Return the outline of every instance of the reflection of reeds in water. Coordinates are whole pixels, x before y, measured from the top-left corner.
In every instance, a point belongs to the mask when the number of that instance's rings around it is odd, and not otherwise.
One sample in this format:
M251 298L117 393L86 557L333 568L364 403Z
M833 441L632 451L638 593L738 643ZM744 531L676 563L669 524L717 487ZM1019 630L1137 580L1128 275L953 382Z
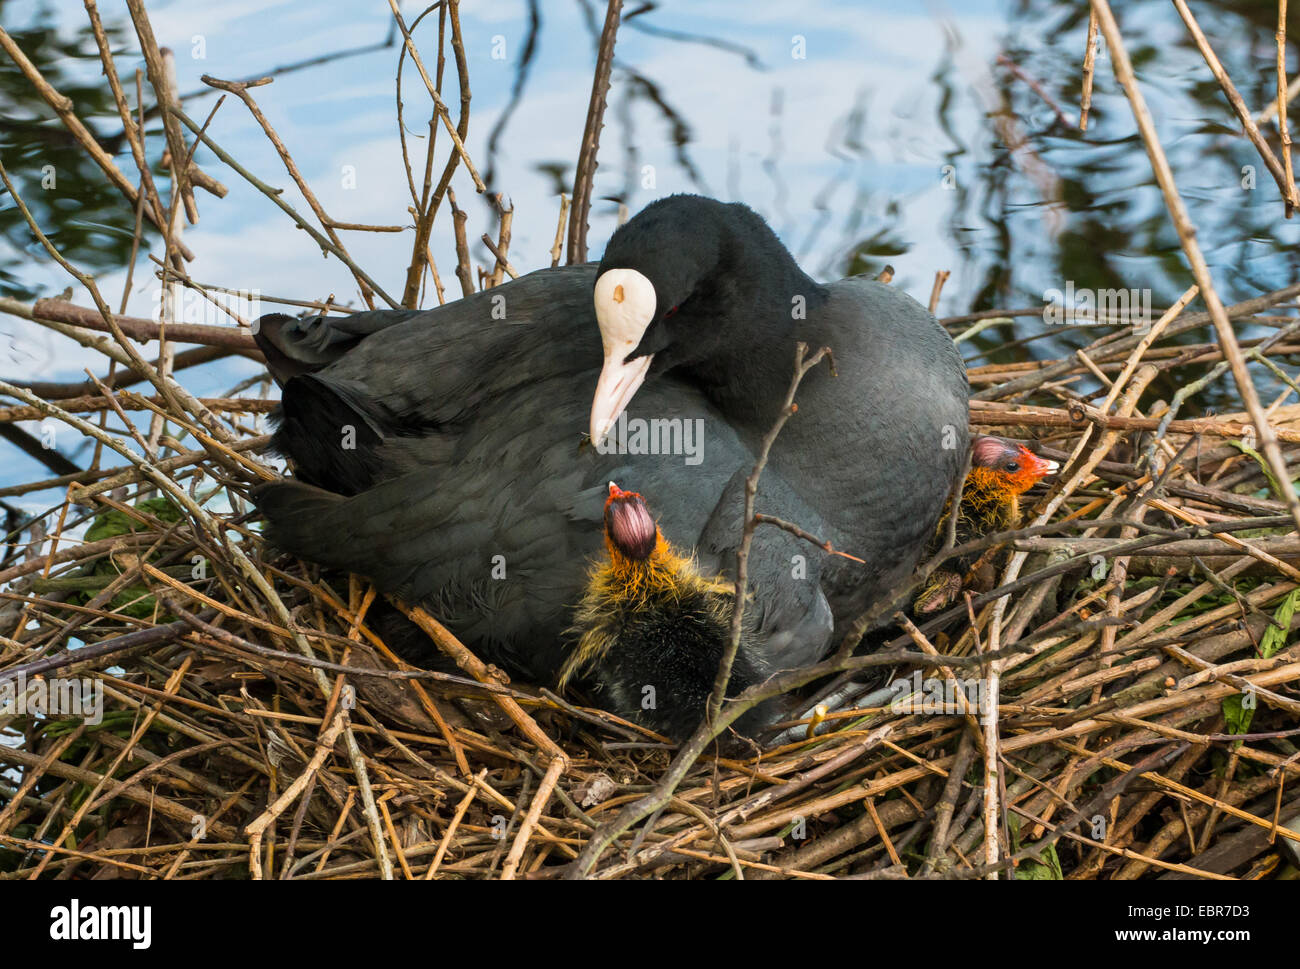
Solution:
M675 755L643 729L525 684L509 684L425 612L407 610L463 673L410 669L366 623L379 593L361 577L330 581L309 564L268 553L244 497L249 486L275 476L257 420L274 404L244 385L217 399L187 393L187 371L231 354L257 355L241 326L167 325L113 314L90 278L68 262L98 305L4 300L0 308L101 352L107 372L82 383L0 381L0 425L58 476L3 489L2 497L66 488L64 501L34 520L11 508L0 576L0 684L54 674L98 677L107 702L102 724L5 714L0 785L0 873L166 878L554 877L570 868L611 876L896 877L1020 877L1293 876L1284 823L1300 811L1284 782L1300 770L1295 754L1300 517L1286 464L1300 455L1300 409L1285 400L1298 387L1281 363L1300 350L1292 308L1300 283L1225 309L1214 295L1104 0L1097 20L1150 152L1197 284L1143 330L1105 326L1096 340L1062 359L972 367L972 426L1029 438L1064 467L1047 493L1026 499L1021 529L939 552L892 601L871 607L830 659L748 691L739 703L819 683L806 704L833 693L851 705L800 721L757 761L698 759L740 707L728 704ZM321 208L245 83L209 81L245 104L267 133L312 212L301 213L219 147L212 116L197 124L177 109L167 133L174 197L164 200L151 178L110 177L135 205L137 243L146 218L169 228L211 178L190 165L195 135L352 271L365 303L415 306L446 298L427 243L446 197L463 292L504 282L509 265L510 212L497 199L492 265L475 267L452 175L478 180L464 147L468 105L442 101L443 52L430 68L399 18L398 35L426 90L443 146L407 163L416 232L401 300L387 294L347 252L344 233L400 227L340 225ZM917 626L895 612L947 557L1000 548L993 588L973 583L960 605ZM885 668L942 682L975 680L996 711L900 709L849 677ZM605 82L597 81L574 200L569 253L581 252ZM69 465L15 423L40 419L95 444L91 466ZM1185 418L1180 405L1231 372L1245 413ZM430 14L462 83L469 90L455 3ZM963 345L992 322L1042 313L1031 306L944 319ZM170 227L159 265L164 276L215 299L218 290L193 281ZM135 343L159 336L197 346L147 362ZM1259 401L1247 363L1285 384L1287 396ZM45 94L92 157L94 143L47 84ZM126 93L115 90L130 144L145 159ZM1169 402L1149 400L1158 374L1182 388ZM1273 327L1267 339L1237 339L1232 322ZM334 300L261 297L319 312ZM562 207L552 262L561 259L568 206ZM148 17L136 0L130 6L143 43ZM868 633L875 651L852 655ZM141 415L162 429L149 440Z

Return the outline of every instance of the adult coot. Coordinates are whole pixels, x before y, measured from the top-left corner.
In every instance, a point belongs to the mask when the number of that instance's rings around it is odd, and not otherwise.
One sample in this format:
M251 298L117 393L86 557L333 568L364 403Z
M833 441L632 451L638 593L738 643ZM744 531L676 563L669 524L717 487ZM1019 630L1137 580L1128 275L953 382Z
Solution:
M426 313L375 312L334 319L261 318L256 335L284 389L273 444L291 463L296 476L256 488L252 498L267 518L266 535L273 545L326 566L369 576L383 590L425 606L485 659L535 682L552 682L567 654L562 635L580 598L589 561L602 550L600 508L610 479L659 495L656 510L666 530L697 552L702 568L714 574L732 571L742 530L744 481L756 458L697 389L670 378L647 390L605 446L594 448L583 433L602 356L592 304L594 265L541 271ZM829 646L833 619L820 585L825 552L783 531L764 527L749 560L756 639L778 669L814 663ZM818 532L821 517L774 472L763 476L757 508ZM380 612L404 656L422 662L423 633Z
M263 486L254 493L274 544L327 566L368 575L384 590L425 605L486 658L537 680L553 678L564 658L561 636L582 593L586 560L600 549L598 502L609 479L654 496L661 524L678 541L695 549L706 573L727 573L740 535L745 477L790 385L796 341L833 348L838 378L822 367L804 378L797 415L782 432L761 482L758 509L786 519L866 561L866 566L836 558L773 527L759 531L750 566L760 647L779 670L813 662L825 652L834 628L911 571L961 470L967 441L967 387L962 362L946 333L922 307L891 287L857 277L824 287L804 275L764 222L749 209L694 196L674 196L651 205L615 233L601 265L545 270L430 311L376 311L340 319L263 317L256 336L284 390L274 446L291 462L297 478ZM583 445L581 431L591 425L596 443Z

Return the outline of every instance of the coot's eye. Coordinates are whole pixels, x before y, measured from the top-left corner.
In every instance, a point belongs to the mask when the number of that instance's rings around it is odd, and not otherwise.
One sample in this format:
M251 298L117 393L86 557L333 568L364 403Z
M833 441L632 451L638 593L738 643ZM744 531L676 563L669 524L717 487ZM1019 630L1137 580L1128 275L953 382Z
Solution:
M1007 462L1004 466L1005 471L1009 473L1014 473L1021 469L1018 462L1014 460Z
M674 305L669 309L665 313L663 319L667 319L671 317L677 313L679 306Z

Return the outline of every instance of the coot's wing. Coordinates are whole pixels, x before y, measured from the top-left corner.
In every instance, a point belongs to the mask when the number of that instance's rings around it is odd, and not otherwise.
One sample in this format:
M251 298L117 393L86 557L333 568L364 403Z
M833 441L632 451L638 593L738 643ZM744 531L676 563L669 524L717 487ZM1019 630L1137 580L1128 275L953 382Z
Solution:
M756 648L762 654L758 658L771 670L792 669L816 663L830 650L834 618L820 584L827 552L779 527L760 523L750 550L748 570L752 599L748 608L754 610ZM743 535L744 485L753 465L739 468L727 483L701 535L697 551L703 568L734 578L737 552ZM817 536L824 528L821 520L778 475L766 471L760 479L755 510L788 521Z
M361 341L318 373L323 379L358 390L395 433L420 433L430 425L443 426L473 422L483 406L493 406L497 397L541 380L598 371L604 354L592 304L593 268L580 266L537 272L437 308L417 314L374 314L401 318ZM594 393L595 379L592 375L586 394Z
M590 265L542 270L436 308L425 310L375 310L340 316L296 318L281 314L266 314L258 320L253 333L275 379L283 386L300 374L325 372L333 379L362 384L371 392L375 403L395 415L433 416L424 408L438 409L443 397L453 398L477 387L487 388L500 381L507 385L540 370L543 361L526 354L540 343L553 343L570 350L588 344L598 366L602 347L592 304L594 269ZM514 366L484 366L484 359L508 357Z
M272 447L287 458L301 480L350 496L414 467L444 460L484 423L503 422L507 429L531 427L534 412L548 401L538 393L511 413L500 400L557 378L582 386L588 405L602 353L590 297L592 270L586 266L535 274L425 313L378 311L339 319L272 322L259 329L259 343L280 369L301 368L284 385L281 407L271 418L279 424ZM401 457L413 449L418 460L402 464ZM578 413L573 428L586 426Z

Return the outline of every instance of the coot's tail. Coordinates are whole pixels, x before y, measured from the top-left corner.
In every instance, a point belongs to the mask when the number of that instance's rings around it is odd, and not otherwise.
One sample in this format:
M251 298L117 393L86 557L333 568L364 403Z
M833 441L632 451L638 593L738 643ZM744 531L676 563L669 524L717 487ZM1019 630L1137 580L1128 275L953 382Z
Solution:
M283 314L267 314L259 318L253 326L253 336L268 363L268 369L279 385L284 386L294 377L318 371L344 356L367 336L408 319L418 311L379 310L334 317L317 316L299 319Z
M349 571L353 563L338 554L339 550L353 547L350 542L340 540L336 517L347 501L344 497L292 479L284 479L257 486L250 491L253 500L266 517L265 538L274 547L334 569ZM367 626L404 660L420 667L451 673L462 672L437 647L428 636L381 596L372 604L365 621Z
M279 549L329 566L347 567L336 561L338 548L337 537L322 527L346 500L343 496L291 479L280 479L255 486L250 492L251 499L267 520L263 535L269 543Z

